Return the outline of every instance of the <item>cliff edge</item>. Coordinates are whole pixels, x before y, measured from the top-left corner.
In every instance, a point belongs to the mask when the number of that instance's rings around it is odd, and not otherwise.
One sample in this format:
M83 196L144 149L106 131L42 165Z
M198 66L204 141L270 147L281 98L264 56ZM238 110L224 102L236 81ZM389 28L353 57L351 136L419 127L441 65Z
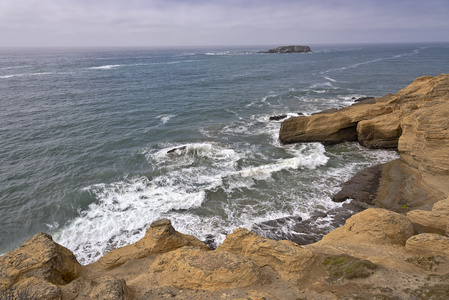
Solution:
M349 199L366 203L367 209L350 217L343 226L329 233L319 242L304 246L288 241L275 241L241 228L228 235L223 243L214 251L194 237L177 232L168 220L158 220L149 227L144 237L134 244L113 250L96 262L85 266L80 265L70 251L54 242L49 234L39 233L17 249L0 257L0 299L253 299L449 299L449 144L449 73L434 77L421 77L396 94L368 100L341 110L288 119L283 122L280 134L283 143L319 141L328 144L346 141L358 141L363 145L373 148L385 147L399 151L400 159L362 171L343 186L342 191L334 197L335 202Z

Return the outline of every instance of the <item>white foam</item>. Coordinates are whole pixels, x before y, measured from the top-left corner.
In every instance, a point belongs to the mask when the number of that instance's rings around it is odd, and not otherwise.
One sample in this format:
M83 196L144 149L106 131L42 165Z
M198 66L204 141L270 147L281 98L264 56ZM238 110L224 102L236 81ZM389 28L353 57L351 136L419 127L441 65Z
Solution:
M104 65L102 66L95 67L91 67L88 69L95 70L107 70L123 66L121 65Z
M168 122L174 117L177 115L171 114L168 114L164 115L160 115L156 117L162 121L162 124L166 124Z
M361 66L378 62L391 59L400 58L405 56L409 56L419 54L423 48L424 49L426 48L424 47L422 48L416 49L411 52L408 52L396 55L369 60L353 64L348 66L344 66L339 68L335 68L331 69L321 72L321 74L323 74L335 71L345 70L355 68L359 68L357 67Z
M4 79L16 77L34 76L49 75L55 74L51 72L37 72L35 73L27 73L15 74L0 76L1 79Z

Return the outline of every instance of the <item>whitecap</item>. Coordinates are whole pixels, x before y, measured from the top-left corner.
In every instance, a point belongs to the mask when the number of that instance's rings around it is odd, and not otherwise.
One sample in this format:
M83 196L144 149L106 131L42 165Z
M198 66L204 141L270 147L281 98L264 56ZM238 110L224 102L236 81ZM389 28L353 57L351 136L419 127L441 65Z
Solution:
M91 67L88 69L95 70L107 70L123 66L121 65L104 65L102 66L95 67Z
M155 118L157 118L161 120L162 124L166 124L168 122L174 117L177 115L171 114L166 115L168 114L164 115L160 115Z

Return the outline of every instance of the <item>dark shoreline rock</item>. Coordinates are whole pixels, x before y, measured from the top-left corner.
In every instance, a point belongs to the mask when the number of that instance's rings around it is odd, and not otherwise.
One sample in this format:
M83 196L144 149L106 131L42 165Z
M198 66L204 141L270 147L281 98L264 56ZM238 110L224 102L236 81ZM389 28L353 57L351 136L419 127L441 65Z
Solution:
M272 121L277 121L282 120L288 117L287 116L286 114L281 114L283 115L278 115L269 117L269 120Z
M290 46L281 46L274 49L271 49L266 52L261 52L264 53L306 53L311 52L311 50L309 46L302 46L296 45L292 45Z
M332 209L326 212L316 210L308 219L303 219L299 216L291 216L267 221L255 224L252 225L251 231L265 237L276 240L288 240L300 245L308 245L319 241L325 235L334 229L342 226L349 217L370 207L364 203L356 201L350 201L352 202L345 203L340 207Z

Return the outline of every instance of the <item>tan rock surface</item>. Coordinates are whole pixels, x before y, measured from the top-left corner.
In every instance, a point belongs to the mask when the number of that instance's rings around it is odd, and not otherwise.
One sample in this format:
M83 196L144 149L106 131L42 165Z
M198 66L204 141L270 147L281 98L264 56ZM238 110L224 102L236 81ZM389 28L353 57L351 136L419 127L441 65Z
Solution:
M159 285L173 286L182 289L195 289L213 291L229 288L237 288L266 283L266 279L263 273L257 265L249 259L245 259L229 252L207 251L198 248L184 247L183 248L160 255L152 265L149 271L155 273Z
M384 209L376 208L371 208L350 217L343 226L334 230L328 234L318 243L327 244L338 244L342 243L349 244L395 245L405 245L405 243L414 233L414 229L412 224L406 216Z
M166 219L159 220L151 224L143 238L137 242L133 244L117 249L111 251L98 260L97 264L104 268L114 268L124 263L129 260L137 259L156 254L168 252L184 246L193 246L205 249L209 249L209 247L204 243L192 236L182 234L176 231L172 226L170 221Z
M425 182L421 172L398 159L387 163L381 166L382 171L379 182L375 198L372 203L379 207L389 209L399 212L405 212L411 209L423 209L430 210L434 203L445 198L444 193L431 187Z
M399 112L382 115L371 119L358 122L357 127L357 138L360 144L368 148L393 148L393 149L398 147L398 140L401 135L402 131L399 120Z
M449 176L449 94L447 101L439 101L435 100L424 105L418 110L404 117L401 124L403 132L400 139L398 148L401 153L401 159L410 165L421 171L432 174L445 176Z
M92 300L131 300L132 298L129 290L126 284L125 280L116 278L112 276L105 276L107 277L100 278L95 286L89 295Z
M434 255L439 255L449 257L449 238L438 234L428 233L423 233L414 236L408 239L406 243L406 250L413 251L427 256Z
M447 227L449 223L449 198L436 202L433 206L431 211L425 210L415 210L408 212L407 216L411 221L419 233L427 232L428 233L441 233L439 234L449 233L447 230Z
M360 104L329 113L320 113L309 116L301 116L288 119L282 123L279 136L282 143L315 142L321 142L324 144L334 144L346 141L357 141L357 123L363 120L371 119L392 112L392 108L383 102L378 104Z
M78 277L81 267L72 252L64 247L54 242L50 235L43 233L38 233L32 238L22 244L19 248L0 257L0 286L4 289L21 280L32 277L39 278L53 284L60 285L65 284Z
M275 270L285 279L298 279L304 275L304 271L313 264L316 263L317 255L311 251L304 248L290 241L276 241L266 238L260 236L243 228L235 230L233 233L227 235L225 241L215 250L218 252L228 252L236 254L243 257L249 258L255 262L259 267L269 266Z

